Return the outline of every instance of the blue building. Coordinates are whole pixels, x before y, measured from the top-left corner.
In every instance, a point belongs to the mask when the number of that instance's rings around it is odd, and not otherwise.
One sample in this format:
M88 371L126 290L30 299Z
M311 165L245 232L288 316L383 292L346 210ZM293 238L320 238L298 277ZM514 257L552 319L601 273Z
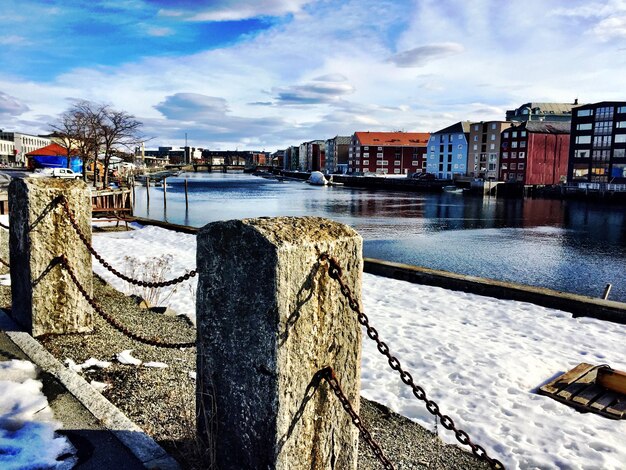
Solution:
M428 147L426 171L435 175L440 179L453 179L454 175L466 175L468 172L468 145L470 129L470 121L463 121L433 133L432 133L428 142Z

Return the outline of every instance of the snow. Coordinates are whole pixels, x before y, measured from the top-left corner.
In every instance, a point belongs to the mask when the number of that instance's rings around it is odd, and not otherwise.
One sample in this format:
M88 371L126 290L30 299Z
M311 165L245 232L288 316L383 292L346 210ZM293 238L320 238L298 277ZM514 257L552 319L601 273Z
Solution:
M124 350L121 352L116 354L116 358L119 363L126 365L133 365L138 366L142 364L142 361L132 356L131 354L133 350Z
M72 468L75 458L57 461L57 457L64 454L75 454L75 450L64 437L54 434L62 426L53 419L53 415L46 398L42 391L42 384L37 378L36 368L30 361L13 360L0 362L0 467L4 470L50 468L61 469Z
M372 325L429 397L438 403L443 414L447 414L492 456L499 459L509 468L539 468L543 469L580 468L623 469L626 462L626 420L614 421L591 413L581 414L567 406L535 393L538 387L581 362L611 365L614 369L626 370L626 345L622 325L585 318L572 318L571 314L522 302L507 301L363 274L363 305ZM169 278L178 276L195 267L195 237L158 228L135 226L136 231L94 235L94 247L115 267L124 266L124 256L131 254L144 259L170 254L172 258ZM371 340L363 334L362 395L384 404L430 429L434 429L434 419L390 368ZM169 306L195 321L195 278L171 294ZM125 282L109 274L94 260L94 270L119 290L126 291ZM453 435L439 426L439 434L446 442L457 443Z

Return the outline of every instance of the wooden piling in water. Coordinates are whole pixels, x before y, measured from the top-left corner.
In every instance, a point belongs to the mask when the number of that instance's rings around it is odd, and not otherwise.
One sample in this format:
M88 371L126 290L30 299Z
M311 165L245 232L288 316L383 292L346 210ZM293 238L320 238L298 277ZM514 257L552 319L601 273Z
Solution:
M165 176L162 180L163 188L163 199L164 209L166 206L166 199L167 193L166 184L166 180Z
M187 211L189 207L188 202L188 181L186 177L184 181L185 197L186 209Z
M150 197L149 192L150 182L150 178L148 177L146 177L146 190L147 200L147 204L149 207Z
M603 300L607 300L611 290L612 286L610 283L608 283L605 288L602 298Z

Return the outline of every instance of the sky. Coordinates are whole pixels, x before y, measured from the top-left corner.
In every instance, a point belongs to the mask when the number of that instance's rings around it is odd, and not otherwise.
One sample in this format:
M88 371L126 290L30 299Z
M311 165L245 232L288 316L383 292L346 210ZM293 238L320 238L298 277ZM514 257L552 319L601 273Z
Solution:
M49 132L59 115L79 99L105 104L132 114L142 123L149 147L185 144L212 149L275 150L306 141L365 131L433 132L461 120L503 120L506 111L528 102L591 102L626 99L626 0L585 1L575 0L310 0L2 0L3 20L0 42L0 129L37 134Z

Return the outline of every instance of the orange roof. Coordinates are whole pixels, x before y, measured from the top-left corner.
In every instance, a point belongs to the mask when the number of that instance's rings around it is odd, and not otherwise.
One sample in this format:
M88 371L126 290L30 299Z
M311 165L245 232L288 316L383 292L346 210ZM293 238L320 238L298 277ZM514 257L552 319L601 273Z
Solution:
M33 151L28 153L27 156L67 156L67 149L55 143L51 143L51 144L39 149ZM75 155L78 153L76 150L72 150L70 154Z
M372 146L425 146L428 142L430 135L429 133L390 132L356 132L355 134L361 145Z

